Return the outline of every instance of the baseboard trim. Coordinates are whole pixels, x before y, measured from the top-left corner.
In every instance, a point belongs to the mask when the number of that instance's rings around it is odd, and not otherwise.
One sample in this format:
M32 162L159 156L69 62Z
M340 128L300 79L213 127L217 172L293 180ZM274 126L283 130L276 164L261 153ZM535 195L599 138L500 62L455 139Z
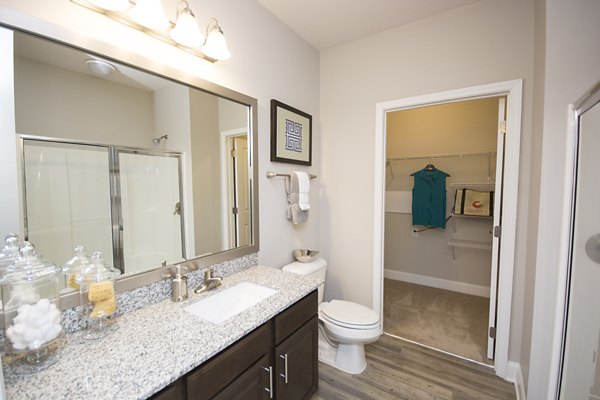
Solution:
M507 368L507 378L506 380L514 384L516 392L516 400L526 400L526 395L524 382L521 367L519 363L511 361L509 361Z
M384 272L384 277L395 280L403 281L411 283L443 289L457 292L489 298L490 294L490 288L485 286L476 285L462 282L449 280L410 273L395 270L385 269Z

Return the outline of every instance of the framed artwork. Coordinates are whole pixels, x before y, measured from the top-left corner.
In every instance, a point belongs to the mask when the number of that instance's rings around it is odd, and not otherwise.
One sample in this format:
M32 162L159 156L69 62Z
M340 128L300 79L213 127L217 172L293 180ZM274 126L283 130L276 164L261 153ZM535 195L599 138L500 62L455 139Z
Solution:
M281 162L304 165L308 166L312 165L312 116L308 114L276 100L271 99L271 161Z

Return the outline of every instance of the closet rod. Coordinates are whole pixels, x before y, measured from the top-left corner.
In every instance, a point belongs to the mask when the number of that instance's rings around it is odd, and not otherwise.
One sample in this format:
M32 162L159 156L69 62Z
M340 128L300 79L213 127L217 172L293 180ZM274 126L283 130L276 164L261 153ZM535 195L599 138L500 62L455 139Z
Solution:
M266 174L267 178L280 177L290 177L290 174L281 173L277 173L269 171ZM313 174L308 174L311 180L317 178L317 176Z
M425 156L418 156L396 157L392 157L386 159L388 160L407 160L430 159L435 159L452 158L475 157L491 157L496 156L496 152L479 152L475 153L467 153L445 154L440 154Z

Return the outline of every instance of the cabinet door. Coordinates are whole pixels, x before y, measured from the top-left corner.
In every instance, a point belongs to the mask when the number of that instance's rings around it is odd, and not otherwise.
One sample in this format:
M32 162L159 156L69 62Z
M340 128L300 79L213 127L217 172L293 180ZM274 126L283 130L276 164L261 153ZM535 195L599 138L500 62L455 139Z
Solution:
M265 355L231 383L222 391L213 398L215 400L266 400L270 399L270 394L273 388L271 383L272 379L269 372L269 357Z
M276 395L277 399L288 400L296 400L309 399L317 389L318 381L318 364L317 360L318 344L318 317L314 316L312 319L291 335L275 349L276 379Z
M186 375L186 380L187 396L188 400L203 400L212 398L226 388L264 356L271 352L272 340L272 324L268 322L255 330L200 367Z

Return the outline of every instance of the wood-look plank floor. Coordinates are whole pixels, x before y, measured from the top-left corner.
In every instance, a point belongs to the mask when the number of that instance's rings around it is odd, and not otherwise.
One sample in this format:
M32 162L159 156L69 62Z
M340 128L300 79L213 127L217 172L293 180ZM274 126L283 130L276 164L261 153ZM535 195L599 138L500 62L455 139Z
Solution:
M472 399L483 400L516 399L515 389L513 385L497 377L492 368L487 367L393 337L384 335L375 343L366 346L367 368L361 375L347 374L323 363L319 363L319 389L311 400L390 400L394 399L423 400L443 399L448 400L463 400Z

